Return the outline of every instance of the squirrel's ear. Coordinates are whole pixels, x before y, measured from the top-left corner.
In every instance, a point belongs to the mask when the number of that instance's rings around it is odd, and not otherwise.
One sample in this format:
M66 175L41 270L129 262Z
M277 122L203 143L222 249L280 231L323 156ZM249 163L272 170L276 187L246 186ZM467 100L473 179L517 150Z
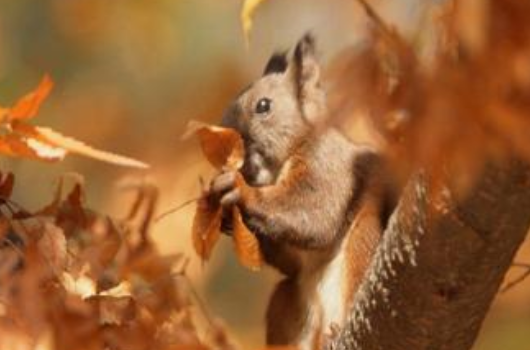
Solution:
M315 40L312 35L306 34L296 45L293 56L292 71L296 92L305 117L309 120L315 122L317 117L321 117L322 111L324 107L324 93L320 85L320 80L321 70L316 55L316 49Z
M287 69L288 63L287 59L287 55L284 51L284 53L276 53L271 56L264 70L263 75L266 75L276 73L282 73L286 71Z
M320 81L320 67L316 57L316 49L315 40L312 35L306 34L297 44L294 51L293 60L295 78L300 94L305 95L304 90L313 88L319 85Z

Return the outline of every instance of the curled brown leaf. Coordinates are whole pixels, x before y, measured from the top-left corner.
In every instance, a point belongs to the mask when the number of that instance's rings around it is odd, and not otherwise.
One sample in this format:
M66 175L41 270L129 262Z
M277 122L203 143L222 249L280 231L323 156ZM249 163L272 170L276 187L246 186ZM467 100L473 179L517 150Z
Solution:
M219 170L224 169L239 170L243 165L245 155L243 141L240 135L232 129L208 125L200 122L192 121L188 125L185 138L194 135L198 137L204 154L210 163ZM206 192L198 201L192 232L194 247L199 256L204 260L208 260L219 237L223 211L218 202L212 200ZM249 269L256 270L261 266L263 261L258 241L254 235L245 225L238 207L234 207L232 214L232 225L234 232L233 236L236 253L241 264Z
M198 201L192 228L192 235L193 245L198 255L204 260L209 260L212 251L220 236L220 230L222 215L222 208L208 200L208 196L203 196Z
M244 223L239 207L233 207L233 223L234 231L233 236L236 253L241 264L246 267L252 270L259 270L263 263L263 259L258 240L254 234L250 231Z
M227 128L209 125L201 122L191 121L188 124L184 139L194 134L198 137L204 154L208 160L217 170L227 166L231 169L238 169L243 165L244 157L244 148L243 141L240 135L234 130Z

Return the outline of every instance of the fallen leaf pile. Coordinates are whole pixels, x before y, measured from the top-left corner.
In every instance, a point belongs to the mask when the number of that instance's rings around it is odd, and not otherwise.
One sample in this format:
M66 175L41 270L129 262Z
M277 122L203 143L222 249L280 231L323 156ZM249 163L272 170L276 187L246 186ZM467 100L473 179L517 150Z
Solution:
M181 255L161 256L152 244L148 232L157 194L154 188L137 188L138 195L125 219L113 219L85 207L83 185L77 180L68 192L64 181L59 182L55 199L42 209L32 212L25 210L10 198L15 178L9 174L0 177L0 349L88 350L117 349L123 350L234 349L223 329L212 319L206 328L195 320L200 316L204 317L185 274L187 260Z
M244 146L243 141L238 133L232 129L213 126L198 122L191 121L188 126L185 138L194 135L198 137L204 154L208 161L218 170L225 168L232 170L238 170L243 166L244 158ZM203 260L208 260L221 234L221 227L223 210L219 203L212 199L206 190L202 195L197 204L197 208L192 227L192 237L195 250ZM263 259L257 238L246 226L238 207L234 206L232 210L232 217L233 237L236 253L241 264L249 269L256 270L260 268L263 263Z
M0 154L18 157L25 157L48 161L60 161L69 153L74 153L117 165L147 169L148 165L137 160L112 153L96 149L70 137L65 136L47 127L34 126L26 122L36 116L42 103L50 93L53 83L49 76L45 76L35 90L22 97L10 108L0 108Z

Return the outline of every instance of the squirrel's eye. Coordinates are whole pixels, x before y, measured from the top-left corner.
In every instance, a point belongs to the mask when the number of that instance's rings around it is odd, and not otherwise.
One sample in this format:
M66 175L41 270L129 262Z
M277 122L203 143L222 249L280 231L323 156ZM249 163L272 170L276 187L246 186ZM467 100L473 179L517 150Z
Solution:
M272 101L268 98L261 98L257 103L255 107L255 113L260 114L266 114L270 112L272 104Z

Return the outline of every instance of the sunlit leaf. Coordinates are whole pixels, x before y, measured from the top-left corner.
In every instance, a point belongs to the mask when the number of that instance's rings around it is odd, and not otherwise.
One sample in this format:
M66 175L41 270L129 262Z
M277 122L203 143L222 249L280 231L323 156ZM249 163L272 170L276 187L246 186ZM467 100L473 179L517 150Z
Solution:
M185 138L191 135L197 135L200 141L203 152L210 163L218 169L229 169L238 170L244 163L244 146L242 138L235 130L192 121L188 125ZM208 196L204 196L199 199L192 229L192 237L195 249L198 254L202 259L207 260L219 237L223 211L218 202L213 202L209 200ZM239 208L233 207L233 214L234 240L236 253L242 265L253 270L257 269L263 264L258 240L248 229L243 222Z
M114 287L110 289L101 292L98 294L102 296L119 297L123 297L132 296L132 287L130 282L126 281L122 281L121 283Z
M147 168L150 166L145 163L132 158L126 157L105 151L99 150L73 138L65 136L47 127L36 127L36 131L40 134L41 138L46 141L51 145L61 148L69 152L78 154L109 163L122 166L140 168Z
M58 161L64 159L67 152L63 149L51 146L32 138L28 138L17 134L8 134L6 135L0 136L0 153L8 156L17 157L22 157L48 161Z
M66 156L67 152L64 148L54 146L33 138L23 138L22 140L26 143L29 148L34 152L37 158L47 160L62 160Z
M0 137L0 153L11 156L20 157L25 157L48 161L55 161L62 160L69 153L74 153L109 163L122 166L140 168L145 168L149 167L146 163L127 157L96 149L82 142L70 137L65 136L47 127L40 127L19 122L15 122L11 125L14 132Z
M68 272L63 272L61 281L63 286L65 290L72 294L80 297L84 299L96 295L96 286L95 281L84 273L81 273L79 276L75 277Z
M46 98L50 92L53 87L53 82L49 76L45 75L36 89L19 99L13 107L9 109L9 120L17 120L28 119L32 118L37 114L41 104Z
M241 22L246 43L248 45L253 23L253 15L257 8L264 0L244 0L243 5L241 12Z
M37 114L41 104L49 94L53 86L53 82L49 76L45 75L38 87L18 100L12 108L0 108L0 122L5 122L5 128L8 132L0 137L0 153L10 156L30 158L49 161L55 161L62 160L69 153L74 153L116 165L140 168L147 168L148 165L137 160L97 149L73 138L65 136L47 127L36 127L25 123L24 121L33 117Z
M244 157L244 146L242 138L235 130L207 124L191 120L188 124L184 138L186 138L194 134L198 136L204 154L211 164L218 169L226 166L234 169L238 169L243 165Z
M197 254L204 260L208 260L214 247L220 236L220 231L222 216L222 208L217 204L212 203L209 201L207 196L202 196L197 203L197 207L192 227L192 237L193 245Z

